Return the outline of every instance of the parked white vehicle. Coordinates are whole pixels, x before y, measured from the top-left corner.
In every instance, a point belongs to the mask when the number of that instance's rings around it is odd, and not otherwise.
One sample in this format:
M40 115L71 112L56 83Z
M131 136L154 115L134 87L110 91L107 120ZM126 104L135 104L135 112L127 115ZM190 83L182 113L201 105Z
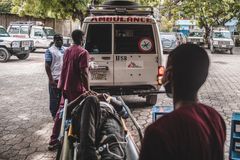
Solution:
M35 48L48 48L50 44L53 40L53 36L55 35L55 32L53 28L45 26L40 22L34 21L35 22L30 22L18 21L16 22L11 22L7 30L9 34L13 37L27 38L31 38L33 39ZM70 46L71 41L70 37L63 37L64 42L64 46Z
M230 51L230 54L233 54L234 42L231 34L229 30L224 29L220 28L221 29L213 29L211 33L209 43L210 41L210 49L213 54L216 50L221 51Z
M150 7L146 7L138 6L136 3L128 1L109 1L100 6L92 6L90 12L91 16L85 18L82 28L85 33L86 38L85 47L90 53L91 58L90 67L90 84L92 89L101 92L106 92L112 95L135 95L146 96L147 103L152 104L156 103L157 96L156 92L158 92L161 85L161 80L164 71L163 64L163 52L160 39L158 26L156 20L152 17L153 9Z
M196 44L202 46L204 45L204 31L200 29L196 29L194 30L190 30L189 34L187 38L187 42L190 43Z
M177 33L171 32L160 32L161 41L163 50L164 53L168 53L175 49L176 47L180 45L180 40L179 42L176 34Z
M33 48L33 41L29 39L16 38L12 37L7 33L6 29L2 26L0 26L0 62L7 62L10 58L13 55L17 57L19 58L17 59L23 60L28 58L30 53Z

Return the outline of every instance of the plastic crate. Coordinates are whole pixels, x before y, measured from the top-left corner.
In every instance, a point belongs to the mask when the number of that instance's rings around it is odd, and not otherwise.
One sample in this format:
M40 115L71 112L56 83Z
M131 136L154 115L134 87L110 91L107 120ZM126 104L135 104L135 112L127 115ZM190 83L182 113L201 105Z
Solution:
M172 112L174 109L174 107L172 106L162 106L154 105L152 108L152 120L153 122L157 120L159 118L168 113Z
M232 114L231 129L230 145L229 152L229 159L232 160L240 160L240 113L236 112L235 112Z

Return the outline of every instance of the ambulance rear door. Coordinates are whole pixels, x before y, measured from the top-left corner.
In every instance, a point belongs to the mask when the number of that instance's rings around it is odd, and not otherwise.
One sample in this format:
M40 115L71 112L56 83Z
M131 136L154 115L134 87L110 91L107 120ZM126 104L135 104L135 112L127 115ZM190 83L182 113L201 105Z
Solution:
M117 85L133 86L134 85L157 85L158 61L158 56L156 52L156 43L154 35L154 29L152 23L138 24L119 24L115 23L114 26L114 84Z
M88 23L87 28L85 47L89 52L90 54L90 80L91 86L112 86L113 84L113 65L112 44L112 29L113 25L112 24L100 23Z

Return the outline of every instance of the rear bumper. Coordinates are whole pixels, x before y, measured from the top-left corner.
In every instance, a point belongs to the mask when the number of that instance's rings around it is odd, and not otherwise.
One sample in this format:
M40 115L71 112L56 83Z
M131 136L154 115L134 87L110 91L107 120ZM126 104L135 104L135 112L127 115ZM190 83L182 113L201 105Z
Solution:
M133 86L91 86L90 88L95 91L101 93L109 93L111 95L147 95L151 93L158 92L160 87L159 85L137 85Z

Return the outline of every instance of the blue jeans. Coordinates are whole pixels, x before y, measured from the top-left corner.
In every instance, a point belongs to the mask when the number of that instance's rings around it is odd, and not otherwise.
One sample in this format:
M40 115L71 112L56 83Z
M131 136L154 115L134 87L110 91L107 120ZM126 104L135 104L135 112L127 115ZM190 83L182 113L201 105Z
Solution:
M50 106L49 106L52 117L55 118L59 105L61 97L61 90L59 89L55 86L53 86L49 84L49 93L50 97L49 102L50 102Z

